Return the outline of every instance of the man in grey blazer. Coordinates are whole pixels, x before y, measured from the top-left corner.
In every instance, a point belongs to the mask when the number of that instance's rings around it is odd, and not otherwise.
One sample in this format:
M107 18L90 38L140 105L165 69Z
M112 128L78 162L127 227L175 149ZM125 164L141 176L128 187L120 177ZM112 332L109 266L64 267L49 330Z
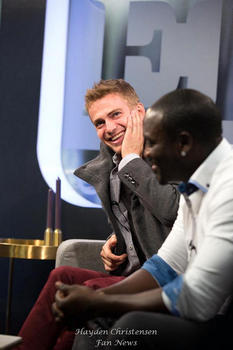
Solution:
M95 289L113 284L140 268L143 263L156 252L169 233L176 218L179 199L179 195L176 186L172 184L161 187L150 167L142 158L144 142L143 133L143 122L145 110L136 93L130 84L121 79L101 81L86 93L86 107L101 143L99 156L76 170L75 174L95 187L114 232L104 245L101 254L105 269L109 273L104 273L66 266L62 266L52 271L36 303L32 309L19 334L23 338L23 342L19 349L28 350L52 349L63 331L64 327L56 323L52 314L52 305L56 291L54 282L59 281L68 284L81 284ZM59 339L59 346L55 349L63 349L74 335L67 332L65 337Z
M101 81L86 93L86 108L89 114L90 118L96 129L97 134L101 141L100 155L75 171L76 175L95 187L113 229L114 234L106 243L101 253L102 259L106 270L115 274L128 275L134 271L159 248L167 236L176 217L179 196L175 185L161 186L149 166L142 158L143 145L144 141L143 134L143 122L145 110L134 89L124 80L119 79L113 80ZM132 127L132 117L136 125Z

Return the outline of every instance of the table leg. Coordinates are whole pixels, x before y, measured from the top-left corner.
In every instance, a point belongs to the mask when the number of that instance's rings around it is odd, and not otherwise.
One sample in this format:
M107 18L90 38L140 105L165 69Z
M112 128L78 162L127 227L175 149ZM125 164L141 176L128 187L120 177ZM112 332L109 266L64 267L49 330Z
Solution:
M14 262L14 258L9 258L9 267L8 278L8 282L7 301L6 311L5 330L5 334L9 334L10 330L11 314L12 295L12 284L13 280Z

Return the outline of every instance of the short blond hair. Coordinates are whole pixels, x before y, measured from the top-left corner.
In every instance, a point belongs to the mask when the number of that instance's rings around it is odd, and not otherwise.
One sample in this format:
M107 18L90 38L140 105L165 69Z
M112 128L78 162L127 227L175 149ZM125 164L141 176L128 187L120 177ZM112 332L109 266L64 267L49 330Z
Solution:
M88 112L91 105L96 101L104 97L109 94L116 93L122 95L129 103L129 104L133 106L140 102L139 98L134 89L129 83L122 79L112 79L108 80L100 80L100 82L94 84L92 89L88 89L85 96L85 107L87 111Z

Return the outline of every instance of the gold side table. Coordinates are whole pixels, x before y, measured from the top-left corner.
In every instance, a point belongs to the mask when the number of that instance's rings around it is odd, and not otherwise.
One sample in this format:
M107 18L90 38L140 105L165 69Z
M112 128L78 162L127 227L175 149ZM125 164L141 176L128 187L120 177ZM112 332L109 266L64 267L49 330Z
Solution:
M49 260L55 260L56 258L57 245L45 245L44 240L19 239L13 238L0 238L0 257L4 257L9 258L8 288L7 297L6 313L5 332L7 334L9 334L11 312L12 292L13 273L14 267L14 262L15 258L26 259Z

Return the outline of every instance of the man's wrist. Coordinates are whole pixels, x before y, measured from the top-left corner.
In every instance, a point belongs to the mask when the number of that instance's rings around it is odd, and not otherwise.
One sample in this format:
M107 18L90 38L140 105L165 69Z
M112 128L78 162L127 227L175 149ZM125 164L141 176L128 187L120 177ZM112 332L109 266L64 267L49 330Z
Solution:
M107 306L106 305L107 303L106 296L103 290L96 290L95 294L90 300L88 310L93 316L93 318L99 317L100 316L104 316L107 310Z
M134 153L129 153L131 154L127 154L124 158L123 157L118 166L118 170L120 171L124 166L134 159L139 158L141 158L138 154Z

